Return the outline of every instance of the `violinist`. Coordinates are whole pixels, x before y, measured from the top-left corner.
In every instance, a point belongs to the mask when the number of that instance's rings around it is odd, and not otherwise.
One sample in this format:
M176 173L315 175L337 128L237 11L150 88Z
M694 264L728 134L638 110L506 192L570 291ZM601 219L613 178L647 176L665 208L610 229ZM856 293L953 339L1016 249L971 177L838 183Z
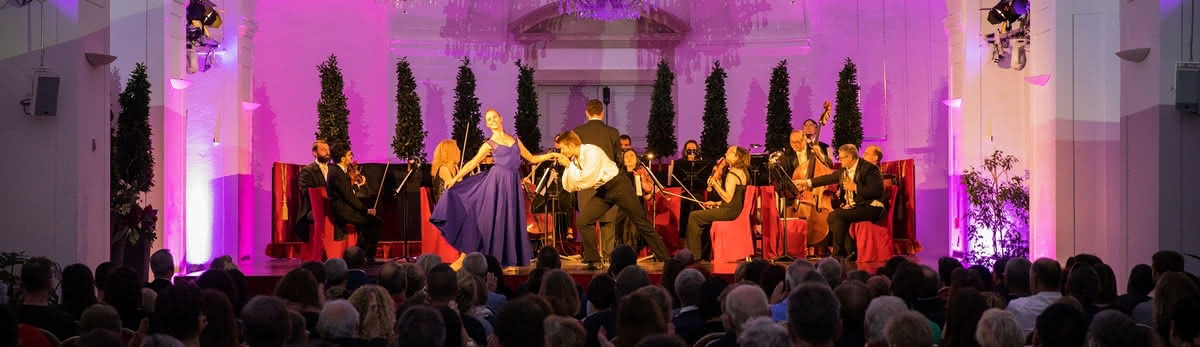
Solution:
M739 146L730 146L724 156L723 160L714 167L714 173L708 181L708 186L720 197L720 201L710 201L703 204L704 210L691 212L688 219L686 239L686 247L694 253L700 253L702 227L709 227L714 221L728 221L736 219L741 213L744 204L746 185L748 181L747 169L750 163L750 156L748 150Z
M654 188L652 179L644 167L639 167L637 154L633 149L623 150L622 157L622 173L628 177L629 181L635 185L635 192L641 192L639 197L643 203L651 199L651 195ZM622 214L618 214L615 223L617 227L617 237L623 240L622 244L634 245L637 240L635 229L630 218ZM637 189L639 182L641 187ZM639 249L636 245L634 248Z
M355 194L355 185L350 175L353 161L353 155L348 145L344 143L339 143L332 146L331 156L336 164L329 167L327 186L329 200L331 207L336 240L343 240L346 234L346 224L353 224L359 236L357 246L366 251L368 263L375 263L374 257L379 236L379 231L382 221L377 215L376 210L365 205Z

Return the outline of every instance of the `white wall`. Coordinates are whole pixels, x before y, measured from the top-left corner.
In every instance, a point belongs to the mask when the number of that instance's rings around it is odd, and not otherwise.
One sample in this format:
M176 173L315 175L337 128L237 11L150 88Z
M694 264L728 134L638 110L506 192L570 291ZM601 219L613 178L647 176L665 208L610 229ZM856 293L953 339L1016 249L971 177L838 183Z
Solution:
M0 236L0 251L24 251L31 255L46 256L63 265L80 262L93 266L109 258L109 139L107 90L109 75L105 67L92 67L84 59L84 52L108 53L108 0L82 0L75 1L36 2L24 8L8 8L0 10L0 75L5 77L0 86L0 115L5 116L4 126L0 127L0 146L12 149L9 159L0 161L0 171L6 172L0 183L0 220L7 221ZM41 65L44 42L44 66L61 77L58 102L58 115L54 117L25 116L19 101L30 96L33 68Z

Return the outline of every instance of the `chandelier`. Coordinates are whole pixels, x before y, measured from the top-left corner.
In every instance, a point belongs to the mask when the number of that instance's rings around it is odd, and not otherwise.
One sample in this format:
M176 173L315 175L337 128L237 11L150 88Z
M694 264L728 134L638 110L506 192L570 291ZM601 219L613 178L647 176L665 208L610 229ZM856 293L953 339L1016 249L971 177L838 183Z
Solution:
M566 15L570 15L582 18L603 21L613 21L639 18L644 11L649 11L658 7L659 0L559 0L558 8L560 13Z

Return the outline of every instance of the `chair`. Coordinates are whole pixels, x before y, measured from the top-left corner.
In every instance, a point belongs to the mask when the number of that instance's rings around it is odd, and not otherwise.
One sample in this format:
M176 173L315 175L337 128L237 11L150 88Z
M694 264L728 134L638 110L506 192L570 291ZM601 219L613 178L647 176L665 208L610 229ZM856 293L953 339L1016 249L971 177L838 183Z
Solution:
M320 187L307 189L312 203L312 210L314 221L310 238L310 245L313 239L321 241L321 246L314 247L313 252L321 252L315 248L323 248L325 258L341 258L348 245L352 245L357 243L357 235L351 226L347 226L347 234L344 240L339 241L335 240L334 233L334 225L331 218L327 213L331 208L328 199L326 188Z
M61 347L73 347L78 345L79 336L73 336L61 342Z
M797 218L783 218L779 216L777 197L773 187L761 187L758 193L762 195L762 230L763 255L768 259L774 259L784 254L784 241L788 255L795 258L803 258L807 256L807 221ZM781 234L786 231L786 241Z
M731 221L722 221L712 223L710 234L712 249L713 263L728 262L738 262L750 255L754 254L754 247L750 216L753 211L759 188L754 186L747 186L742 210L738 217Z
M856 241L859 263L870 263L885 262L893 255L894 245L893 241L892 224L895 208L895 202L899 187L891 186L886 188L885 193L889 202L888 209L881 220L873 222L857 222L852 224L850 228L850 236Z
M460 252L446 241L439 229L430 223L431 209L428 196L429 192L427 186L420 188L420 198L421 203L420 207L421 239L421 254L435 254L440 256L443 260L452 261L458 258Z
M18 335L21 342L21 346L42 347L57 347L61 346L60 340L53 334L43 329L34 326L23 324L18 325Z

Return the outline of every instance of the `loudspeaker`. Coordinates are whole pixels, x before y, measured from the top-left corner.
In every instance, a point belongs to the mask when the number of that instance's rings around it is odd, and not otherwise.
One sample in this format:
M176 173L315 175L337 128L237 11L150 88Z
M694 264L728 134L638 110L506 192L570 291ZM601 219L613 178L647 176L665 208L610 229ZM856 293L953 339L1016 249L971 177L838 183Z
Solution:
M34 74L33 94L31 101L33 112L32 114L36 116L56 116L57 112L57 102L59 90L60 78L57 76L41 74Z
M606 105L610 104L610 88L606 86L603 89L603 103Z
M1177 62L1176 70L1175 107L1177 111L1196 113L1200 107L1200 63L1194 62Z

